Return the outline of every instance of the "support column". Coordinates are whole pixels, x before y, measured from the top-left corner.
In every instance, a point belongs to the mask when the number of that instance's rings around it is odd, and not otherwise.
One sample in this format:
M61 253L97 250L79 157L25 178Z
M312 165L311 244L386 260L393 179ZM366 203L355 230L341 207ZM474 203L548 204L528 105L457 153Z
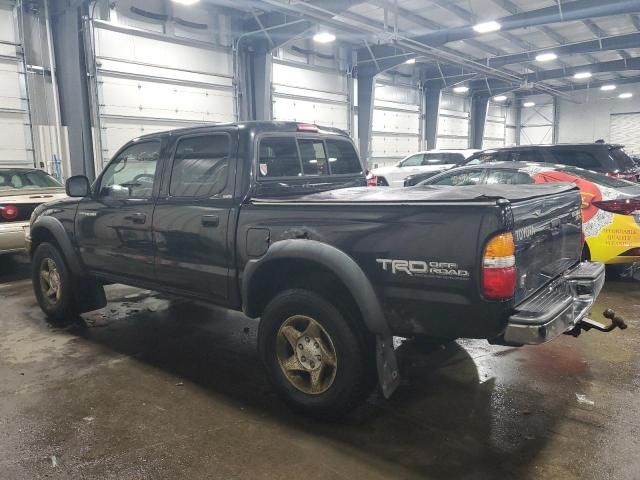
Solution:
M424 139L426 143L426 149L432 149L436 148L437 138L437 133L439 114L441 91L440 87L432 84L426 84L424 90L425 119L424 134Z
M240 120L272 120L272 101L271 88L272 66L272 56L270 51L263 49L256 50L252 46L242 51L240 56L242 81L242 90L239 94L241 98L238 115Z
M92 128L87 71L85 60L85 53L82 30L82 6L71 2L58 10L50 9L53 47L55 58L56 75L60 102L60 112L62 124L67 130L69 153L69 162L72 174L84 174L92 181L95 176Z
M359 75L357 92L358 102L358 131L360 155L361 159L366 163L367 168L369 167L372 130L373 113L375 96L375 75Z
M488 107L489 97L485 95L472 94L471 99L470 126L469 144L470 148L481 149L482 147Z

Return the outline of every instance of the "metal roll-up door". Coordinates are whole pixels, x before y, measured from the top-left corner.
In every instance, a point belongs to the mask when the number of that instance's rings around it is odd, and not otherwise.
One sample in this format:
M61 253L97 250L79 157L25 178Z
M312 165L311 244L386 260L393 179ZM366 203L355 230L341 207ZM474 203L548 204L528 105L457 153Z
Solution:
M125 9L127 2L119 2L118 22L93 21L93 34L96 68L96 108L100 130L99 142L100 154L96 155L96 171L101 170L103 166L126 141L141 135L171 129L209 123L231 122L236 120L235 90L233 84L233 60L231 48L204 41L220 29L212 23L221 21L209 11L192 6L179 12L174 9L160 27L157 21L138 14L131 8ZM149 10L163 3L147 0L143 6ZM127 14L131 25L122 26L122 17Z
M348 83L346 73L336 69L298 64L284 60L274 59L272 69L272 98L273 110L272 115L274 120L303 122L339 128L350 132Z
M371 156L373 165L385 165L392 164L410 154L419 151L421 147L421 138L420 119L421 115L420 102L420 90L414 87L380 82L376 82L372 128L371 149Z
M460 95L442 93L440 103L437 133L436 148L441 149L465 149L469 147L469 132L470 102L468 98Z
M33 167L34 165L29 107L23 58L18 25L18 14L16 5L10 2L0 3L0 166L20 166Z
M520 137L520 145L541 144L552 144L554 140L554 106L552 98L544 98L540 101L540 97L533 97L533 100L536 105L531 107L522 107L521 112Z
M495 105L489 104L485 124L482 148L497 148L505 146L506 138L506 107L499 105Z
M628 153L636 154L640 154L640 113L627 113L623 114L610 114L610 136L609 141L613 143L625 145L625 148Z

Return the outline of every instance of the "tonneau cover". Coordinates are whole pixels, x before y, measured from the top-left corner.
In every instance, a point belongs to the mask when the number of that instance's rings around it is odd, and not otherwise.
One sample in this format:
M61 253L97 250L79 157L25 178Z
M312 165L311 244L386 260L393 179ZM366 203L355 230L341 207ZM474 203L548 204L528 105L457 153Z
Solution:
M401 203L410 202L461 202L491 200L503 198L512 202L516 202L538 197L559 194L578 189L575 185L570 183L551 183L538 185L484 185L457 187L427 186L419 186L407 188L375 187L362 187L339 189L299 196L293 196L277 198L278 202L294 203L305 202L395 202ZM270 202L277 199L263 199L253 199L257 202Z

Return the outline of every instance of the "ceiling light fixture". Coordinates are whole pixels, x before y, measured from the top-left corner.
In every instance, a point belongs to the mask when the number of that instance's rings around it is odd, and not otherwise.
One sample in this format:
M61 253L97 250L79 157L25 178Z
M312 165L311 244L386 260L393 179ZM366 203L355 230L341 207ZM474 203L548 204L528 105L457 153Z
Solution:
M457 86L453 88L453 91L456 93L466 93L469 89L469 87L465 86Z
M556 54L552 52L547 52L549 53L543 53L539 54L535 57L536 61L541 62L543 62L555 60L558 58L557 54Z
M172 0L173 2L178 4L185 5L190 6L188 5L193 5L199 2L201 0Z
M577 72L579 73L575 73L573 77L575 79L586 79L592 77L592 74L589 72Z
M600 88L601 91L611 91L616 89L616 85L612 84L608 84L606 85L602 85Z
M315 34L313 37L314 42L320 43L324 44L333 42L337 39L335 35L331 33L326 31L322 31Z
M624 92L626 93L621 93L618 97L622 99L632 98L633 94L629 92Z
M415 58L411 58L407 60L403 63L408 64L414 64L416 63L416 59Z
M479 33L488 33L497 31L501 29L501 24L496 21L489 21L487 22L479 23L473 26L473 30Z
M523 103L523 107L532 107L536 105L535 102L529 101L530 102L525 102Z
M505 95L500 95L493 97L493 101L500 102L506 101L507 100L507 96Z

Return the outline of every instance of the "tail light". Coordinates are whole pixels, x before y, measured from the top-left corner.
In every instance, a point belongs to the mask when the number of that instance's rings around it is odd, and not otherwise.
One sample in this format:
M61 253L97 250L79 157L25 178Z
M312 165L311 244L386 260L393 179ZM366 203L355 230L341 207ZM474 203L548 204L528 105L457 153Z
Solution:
M515 248L512 234L509 232L494 236L487 244L484 251L482 262L482 292L485 297L491 299L505 299L513 297L515 291L516 283Z
M627 215L631 215L639 211L640 211L640 199L618 199L616 200L607 200L591 202L593 203L591 204L605 211L618 214Z
M3 219L8 220L14 220L18 215L18 208L14 205L5 205L0 207L0 215Z
M376 176L369 174L371 175L367 175L367 186L373 187L378 186L378 179Z
M308 132L317 133L319 130L318 126L314 125L315 124L304 123L300 123L298 124L297 125L297 131L302 132Z

